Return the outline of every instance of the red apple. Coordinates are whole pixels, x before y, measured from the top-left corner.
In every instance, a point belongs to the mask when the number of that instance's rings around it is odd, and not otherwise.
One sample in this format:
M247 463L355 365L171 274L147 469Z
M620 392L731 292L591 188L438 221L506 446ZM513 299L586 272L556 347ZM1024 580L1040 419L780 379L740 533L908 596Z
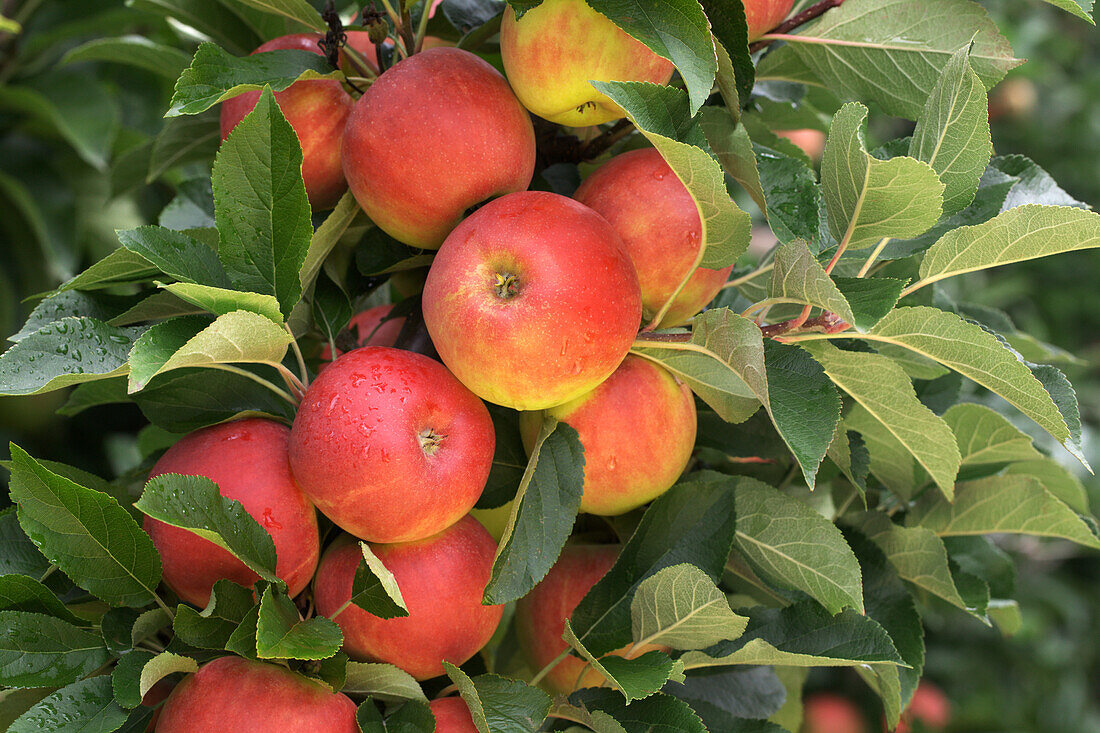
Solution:
M348 327L355 335L356 342L359 347L370 346L382 346L389 347L394 345L401 331L405 321L404 317L387 318L394 307L392 304L384 304L367 309L356 314L350 321ZM327 344L322 348L321 359L326 362L333 360L331 346Z
M575 198L607 219L619 235L637 270L645 318L652 318L672 295L693 266L698 256L702 229L698 207L685 187L656 149L646 148L615 156L589 176L576 191ZM720 270L696 269L660 323L660 327L676 326L688 321L711 301L728 279L732 266Z
M520 425L524 446L531 452L543 421L550 418L565 422L577 430L584 449L584 485L580 511L605 516L622 514L649 502L669 489L683 472L692 454L696 433L696 412L692 392L665 369L641 357L627 356L618 369L595 389L569 402L543 411L521 413Z
M951 705L943 691L937 686L930 682L922 680L914 692L913 696L896 729L896 733L909 733L913 722L920 722L927 730L945 730L951 718Z
M161 708L157 706L167 698L175 686L170 678L162 678L151 687L142 698L141 704L146 707L156 708L145 729L147 733L151 733L156 730L157 723L161 714Z
M177 685L163 706L156 730L160 733L183 733L225 731L236 733L317 733L359 733L355 703L342 693L333 693L323 685L277 665L251 661L227 655L208 663Z
M220 424L192 432L173 445L153 466L150 478L164 474L204 476L218 484L221 495L237 501L273 538L277 555L277 575L287 583L292 596L306 587L316 567L319 553L318 527L314 508L292 477L288 460L289 430L283 425L269 420L254 418ZM227 551L191 532L145 517L143 526L157 548L162 561L164 582L184 600L199 607L207 605L213 584L220 579L227 579L247 587L258 581L258 576Z
M748 41L754 41L780 24L790 12L794 4L794 0L744 0L744 4L748 27Z
M436 719L435 733L479 733L474 723L469 709L465 702L459 697L446 697L431 701L429 705Z
M495 448L495 430L485 405L437 362L414 352L374 346L355 350L341 356L313 381L301 402L290 436L290 465L303 491L329 519L355 536L373 542L404 542L418 540L434 535L460 519L473 507L485 486Z
M356 103L347 124L342 153L344 171L353 194L372 221L396 239L416 247L437 249L468 209L497 195L526 189L534 172L535 140L530 118L502 76L489 64L473 54L456 48L433 48L407 57L382 74Z
M350 597L354 575L363 553L354 538L342 535L323 555L314 584L314 596L319 614L335 619L344 633L344 651L354 659L392 663L422 680L443 674L443 660L460 666L481 649L495 632L502 614L502 607L481 605L483 591L490 577L496 544L479 522L468 515L438 534L415 542L371 545L371 550L394 576L410 615L384 620L356 606L346 604Z
M565 621L595 583L601 579L613 565L621 548L616 545L567 545L545 578L526 596L517 602L515 617L516 631L520 647L530 668L538 672L568 647L562 637ZM591 669L585 672L583 679L577 679L586 662L571 654L555 665L542 680L542 686L552 693L568 694L576 688L598 686L605 681L604 677ZM667 651L667 647L647 644L636 650L634 656L656 649ZM629 648L625 647L613 653L622 654Z
M314 211L332 208L347 188L340 158L341 141L354 101L338 81L331 80L303 80L274 95L280 109L297 134L303 150L302 173L310 203ZM221 109L221 135L223 140L256 105L260 96L260 91L249 91L225 101ZM254 53L288 49L305 50L323 54L317 42L323 37L319 34L293 34L276 38L261 45Z
M814 129L797 129L795 130L778 130L774 133L789 140L801 149L812 161L819 162L823 153L826 137L824 132Z
M501 54L507 77L523 104L534 113L552 122L573 127L596 125L623 117L624 113L619 106L592 86L589 81L639 81L664 84L670 80L674 68L671 62L657 54L619 28L609 19L589 6L585 0L544 0L540 5L529 10L518 21L511 6L506 7L500 33Z
M831 693L817 693L806 697L803 706L803 733L866 733L867 725L858 708L847 698Z
M428 275L423 296L424 323L442 360L467 387L487 401L522 410L542 409L564 403L594 388L617 368L631 346L640 324L641 302L635 271L612 227L591 209L560 195L543 191L510 194L487 204L464 221L445 241Z

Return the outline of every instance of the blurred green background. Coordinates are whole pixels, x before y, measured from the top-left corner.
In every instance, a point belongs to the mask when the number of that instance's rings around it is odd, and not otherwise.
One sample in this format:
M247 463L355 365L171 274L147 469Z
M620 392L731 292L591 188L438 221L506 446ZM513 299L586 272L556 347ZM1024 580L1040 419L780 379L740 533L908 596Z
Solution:
M274 32L261 24L219 38L216 8L235 7L233 0L0 0L0 15L23 25L21 34L0 31L0 331L15 334L35 302L28 297L52 288L117 246L114 230L155 222L182 182L209 176L208 163L217 144L216 114L200 121L184 146L166 144L163 115L178 70L156 63L73 60L69 53L94 54L87 41L135 35L181 49L177 63L185 64L201 36L153 11L165 4L195 12L196 22L232 52L244 55ZM1002 545L1020 561L1014 590L1022 610L1022 626L1010 639L959 613L932 608L925 618L929 632L926 676L945 690L953 708L952 731L1044 731L1074 733L1100 731L1100 558L1059 543L1019 541ZM1049 172L1074 198L1100 205L1100 39L1096 29L1038 0L989 0L983 3L1012 42L1017 56L1030 59L991 93L992 130L996 152L1026 154ZM969 301L1005 310L1021 330L1068 350L1081 361L1062 366L1077 389L1088 432L1086 443L1092 465L1100 464L1100 258L1094 252L1031 262L975 275L958 285ZM100 406L68 420L55 414L67 396L62 391L33 398L0 398L0 439L16 441L33 454L62 460L107 477L121 474L139 463L138 431L146 424L135 406ZM870 695L853 674L825 672L811 675L810 688L838 690L866 708L869 723L881 729ZM871 132L880 137L908 133L904 124L881 118ZM1100 480L1083 474L1094 508L1100 507ZM1068 467L1081 470L1066 456Z

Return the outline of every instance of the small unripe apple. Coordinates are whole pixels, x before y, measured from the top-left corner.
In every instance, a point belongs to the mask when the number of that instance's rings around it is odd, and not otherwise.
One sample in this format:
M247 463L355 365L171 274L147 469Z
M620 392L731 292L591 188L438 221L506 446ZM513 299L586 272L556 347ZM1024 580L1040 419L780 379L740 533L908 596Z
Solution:
M547 575L528 595L517 601L515 617L516 632L520 647L531 670L540 670L566 649L567 645L562 636L565 622L586 594L612 567L621 548L616 545L567 545ZM576 688L598 686L606 681L603 676L591 669L587 670L582 678L578 679L586 662L571 654L555 665L542 680L541 685L552 693L568 694ZM667 647L646 644L635 652L634 656L658 649L667 651ZM627 647L612 653L624 654Z
M430 701L429 706L436 718L436 725L434 733L479 733L474 723L469 709L465 702L459 697L447 697Z
M418 353L373 345L346 353L326 368L311 384L301 402L290 436L290 464L299 485L325 515L342 528L360 538L374 542L408 542L432 536L464 517L480 497L491 467L495 444L494 428L486 406L439 363Z
M696 434L696 412L692 392L665 369L641 357L628 355L613 374L593 390L569 402L543 411L522 413L520 420L521 436L529 454L545 419L551 418L565 423L576 429L584 449L584 480L580 511L605 516L619 515L643 505L667 491L681 475L691 457Z
M698 207L686 188L657 150L647 147L616 156L590 175L576 191L574 198L594 210L608 220L619 235L637 270L645 318L652 318L671 296L694 265L701 245L702 227ZM664 328L679 325L689 320L712 300L728 279L732 266L718 270L696 268L658 326Z
M498 71L477 56L457 48L431 48L399 62L376 79L355 104L344 135L342 153L344 171L355 198L374 223L399 241L420 248L436 249L471 207L502 194L526 189L531 180L535 161L535 140L531 119Z
M312 210L319 211L333 207L347 188L340 155L342 138L354 101L339 82L332 80L300 80L274 96L282 112L297 134L303 153L302 173ZM222 141L257 104L261 91L249 91L227 100L222 104L220 121ZM308 33L282 36L262 44L254 53L288 49L305 50L323 54L317 42L323 37L319 34Z
M429 272L423 296L424 321L439 355L459 380L486 401L522 410L542 409L567 402L594 388L615 370L630 348L640 324L641 302L635 270L615 231L600 215L575 201L553 193L532 191L507 195L484 206L460 224L442 246Z
M438 534L415 542L371 545L372 552L394 576L410 615L383 620L352 604L345 606L351 595L354 574L363 554L354 538L342 535L323 555L314 584L314 597L319 613L339 623L344 635L344 651L354 659L392 663L422 680L443 674L443 660L460 666L481 649L497 629L503 607L481 604L484 589L490 578L496 544L479 522L468 515Z
M293 478L288 459L289 430L286 426L269 420L253 418L224 423L192 432L173 445L153 466L149 478L165 474L204 476L218 484L221 495L237 501L272 537L277 555L277 576L287 583L291 595L295 595L307 586L317 564L319 552L318 527L314 508ZM143 527L150 536L161 557L164 582L184 600L199 607L207 605L214 582L224 578L249 588L259 577L227 551L191 532L145 516Z
M396 341L406 320L402 317L388 318L394 306L390 304L384 304L361 311L353 316L348 324L348 328L354 335L356 343L359 347L372 346L392 347ZM326 343L322 349L321 356L322 361L327 362L333 359L331 346Z
M794 0L744 0L744 4L748 28L748 39L751 43L780 24L790 12L794 4Z
M868 729L864 717L854 703L844 697L831 693L816 693L803 700L803 733L867 733Z
M360 733L354 702L344 694L332 691L320 683L297 674L282 666L246 660L235 656L224 656L203 665L199 671L184 678L171 693L161 709L156 729L158 733L184 733L224 731L235 733L314 733Z
M624 111L609 98L595 89L589 81L637 81L665 84L671 77L674 68L671 62L657 54L622 30L609 19L589 6L585 0L544 0L540 5L529 10L518 20L511 6L506 7L500 31L501 56L509 82L524 105L534 113L552 122L573 127L596 125L623 117Z

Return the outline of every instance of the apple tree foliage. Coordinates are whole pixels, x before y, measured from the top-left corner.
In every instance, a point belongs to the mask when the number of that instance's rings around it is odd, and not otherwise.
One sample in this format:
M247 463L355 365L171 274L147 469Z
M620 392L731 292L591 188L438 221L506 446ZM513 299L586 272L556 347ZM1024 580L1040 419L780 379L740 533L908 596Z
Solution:
M697 262L710 269L739 264L719 297L685 329L642 330L631 351L672 371L699 399L699 434L693 466L672 489L645 508L610 523L624 546L617 563L577 606L564 634L574 653L605 674L608 686L554 699L530 684L507 624L478 658L446 671L483 733L558 730L784 731L797 727L799 689L808 667L852 667L881 699L887 721L895 723L917 685L925 660L921 609L946 604L985 623L1012 628L1019 614L991 535L1015 533L1100 547L1081 483L1018 426L1029 423L1053 437L1048 444L1084 463L1077 395L1056 364L1063 352L1013 328L1008 320L953 300L943 281L988 268L1100 246L1100 216L1073 199L1029 159L992 149L986 95L1020 60L981 6L971 0L850 0L830 3L810 21L750 47L740 0L590 0L590 5L677 66L672 85L596 82L625 112L635 131L616 146L655 146L694 196L704 223ZM71 387L64 415L107 404L134 402L148 420L147 458L185 432L248 414L291 420L294 400L279 384L309 344L333 341L393 273L430 265L431 253L409 249L378 232L347 194L330 213L312 216L300 174L301 148L271 94L302 78L344 78L316 54L292 51L246 56L259 41L282 33L327 30L321 14L305 0L132 0L141 12L190 26L207 38L195 47L123 35L71 48L65 60L143 66L176 80L160 133L131 148L125 164L154 180L171 171L175 194L154 225L121 228L116 250L43 296L0 360L0 394L28 396ZM425 687L394 666L348 661L337 625L296 607L275 575L275 548L263 528L207 480L160 477L143 486L144 470L107 480L11 446L12 507L0 515L0 717L12 732L62 730L77 719L86 733L143 730L154 711L140 702L155 682L227 653L280 661L359 700L363 731L432 730ZM584 453L571 429L546 429L528 461L519 440L515 412L494 407L498 453L481 508L516 500L484 599L505 604L524 596L546 574L576 522ZM233 553L262 578L254 590L220 581L205 609L170 603L160 587L161 559L138 523L143 515L192 531ZM495 32L504 4L490 0L446 0L426 30L497 62ZM352 602L386 618L406 614L398 587L383 566L363 562ZM261 101L215 155L217 102L258 88ZM773 250L751 261L748 216L731 200L748 194L779 241ZM810 127L828 133L821 168L771 130ZM912 120L912 136L871 147L865 132L871 114ZM104 148L79 119L56 121L79 154L96 160ZM578 177L576 160L546 167L533 185L569 194ZM1090 0L1047 0L1092 23ZM635 643L667 647L627 660L608 653ZM49 96L26 91L21 102L50 115ZM520 13L540 0L509 0Z

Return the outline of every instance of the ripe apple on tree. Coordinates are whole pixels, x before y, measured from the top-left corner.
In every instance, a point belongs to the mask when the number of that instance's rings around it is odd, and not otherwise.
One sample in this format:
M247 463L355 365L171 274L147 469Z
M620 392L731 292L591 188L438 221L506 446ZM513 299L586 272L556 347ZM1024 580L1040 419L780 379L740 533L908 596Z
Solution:
M429 707L437 720L434 733L478 733L478 729L474 723L468 705L459 697L447 697L433 700L429 703Z
M221 495L237 501L271 535L276 548L278 577L285 581L292 597L307 586L317 565L319 550L318 526L314 508L292 476L288 456L289 428L270 420L251 418L212 426L190 433L172 446L152 467L150 478L165 474L204 476L218 484ZM200 607L206 607L214 583L221 578L249 587L260 578L232 554L194 533L145 516L143 525L161 556L164 582L184 600Z
M443 363L471 390L487 401L521 410L541 409L564 403L594 388L614 371L625 356L640 326L641 304L637 276L619 238L607 221L589 208L558 194L533 191L508 195L487 204L463 221L445 241L429 272L423 295L424 322Z
M478 521L468 515L436 535L413 542L370 545L374 554L393 575L408 610L408 616L383 619L349 603L355 571L363 557L358 543L351 536L342 536L327 549L317 570L313 593L319 613L336 621L344 633L344 651L354 659L392 663L420 680L444 674L443 660L460 666L484 646L495 631L504 610L500 605L482 605L483 591L490 578L496 543Z
M803 703L803 733L868 733L869 729L863 715L853 702L847 698L830 692L822 692L807 696Z

